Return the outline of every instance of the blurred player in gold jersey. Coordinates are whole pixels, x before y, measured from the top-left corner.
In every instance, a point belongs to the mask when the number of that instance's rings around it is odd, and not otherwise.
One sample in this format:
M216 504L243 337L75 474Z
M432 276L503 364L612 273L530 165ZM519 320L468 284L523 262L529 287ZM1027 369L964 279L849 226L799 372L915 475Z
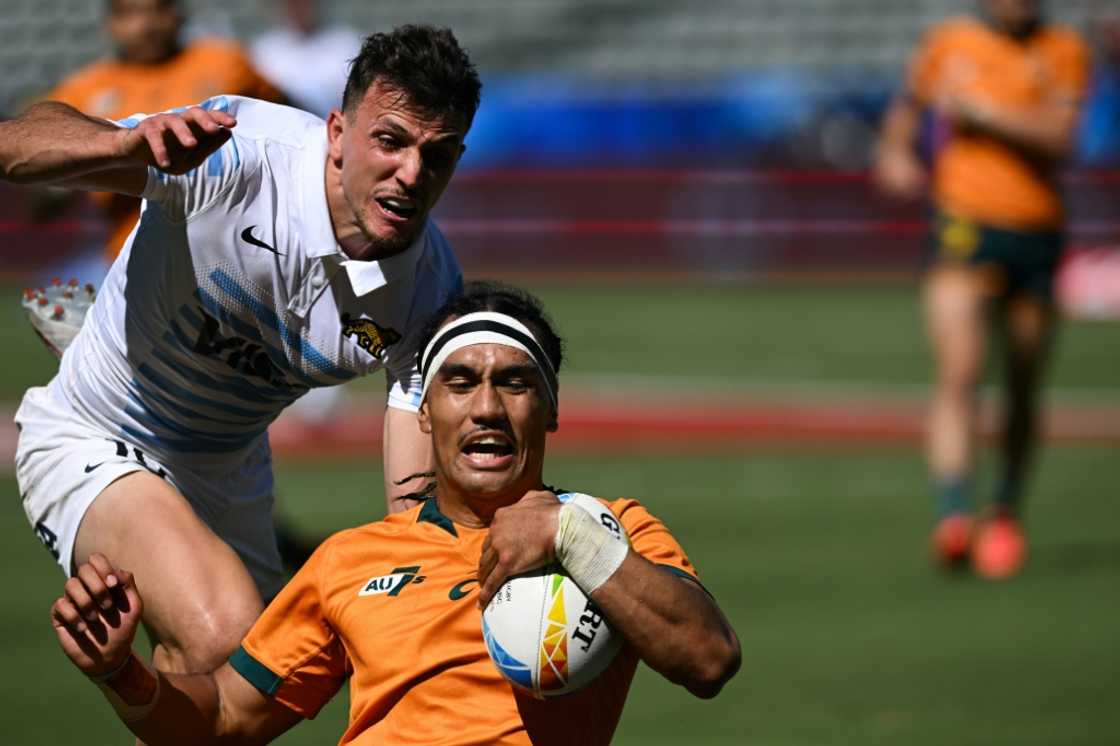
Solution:
M952 565L971 560L976 573L992 579L1013 577L1026 559L1026 540L1020 524L1020 504L1029 460L1036 439L1037 399L1053 328L1052 280L1063 245L1064 209L1056 182L1058 169L1071 150L1089 75L1088 49L1072 30L1047 23L1036 0L981 0L978 14L949 20L933 28L913 54L905 89L885 115L874 172L884 191L901 198L918 198L927 190L926 172L915 151L923 109L936 116L934 165L928 188L934 205L933 232L922 296L935 370L927 443L927 456L936 498L937 524L931 539L936 560ZM991 329L1004 336L1006 353L1000 470L993 503L980 523L974 522L970 492L975 459L976 389L984 367Z
M141 112L152 113L192 104L220 94L232 94L272 101L281 101L281 94L252 67L245 52L233 41L201 39L185 45L179 39L185 19L178 0L107 0L106 31L114 47L114 56L93 63L69 76L42 98L61 101L91 116L116 120ZM110 231L105 252L108 261L115 258L139 216L140 200L130 196L95 192L91 197L106 215Z

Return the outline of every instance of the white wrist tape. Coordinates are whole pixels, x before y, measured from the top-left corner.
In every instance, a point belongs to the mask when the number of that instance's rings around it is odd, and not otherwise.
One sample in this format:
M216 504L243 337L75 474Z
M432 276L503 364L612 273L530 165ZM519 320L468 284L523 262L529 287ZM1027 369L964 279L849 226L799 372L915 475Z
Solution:
M556 557L571 579L589 596L615 573L624 560L629 550L627 542L621 541L595 519L590 513L574 504L568 503L560 507L555 545Z
M122 666L110 674L100 677L91 677L91 679L102 692L122 721L126 723L135 723L148 717L156 707L160 694L160 681L159 676L140 661L130 656ZM117 676L133 666L138 666L142 668L140 675L146 675L154 678L154 683L149 701L136 704L131 704L125 701L112 685ZM124 682L117 682L119 687ZM128 683L134 685L135 681Z

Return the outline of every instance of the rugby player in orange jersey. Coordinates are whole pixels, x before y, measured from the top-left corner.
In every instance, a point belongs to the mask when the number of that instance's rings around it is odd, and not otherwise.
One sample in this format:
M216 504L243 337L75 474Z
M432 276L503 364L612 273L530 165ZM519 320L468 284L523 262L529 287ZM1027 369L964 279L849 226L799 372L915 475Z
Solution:
M218 39L200 39L184 45L179 39L185 20L180 0L106 0L105 30L115 51L112 57L96 61L70 75L42 97L47 100L61 101L93 117L117 120L142 112L153 113L191 105L218 95L237 95L277 102L284 96L253 67L246 53L236 42ZM109 223L109 234L105 248L105 261L110 262L117 256L139 217L141 199L132 196L103 192L89 193Z
M1014 576L1026 559L1026 540L1020 525L1021 496L1036 435L1037 398L1053 329L1052 283L1061 251L1064 211L1056 181L1058 168L1070 152L1089 73L1089 54L1074 31L1044 22L1037 0L982 0L978 17L954 18L934 28L913 55L906 91L891 106L884 121L874 172L884 191L902 198L916 198L926 190L926 173L915 151L922 110L931 109L940 127L930 191L936 212L922 297L936 370L927 435L927 456L936 498L937 523L931 541L935 559L951 567L971 559L976 573L993 580ZM991 328L1004 337L1006 357L1001 467L993 502L980 526L974 525L970 492L975 459L976 391L984 366Z
M341 744L607 744L613 736L639 658L698 697L713 697L738 669L741 653L736 635L667 528L632 499L607 503L630 534L629 549L582 509L561 502L543 480L546 435L556 429L561 344L536 300L516 290L475 284L432 317L419 348L423 382L420 428L432 438L436 465L435 489L421 506L329 538L269 606L228 662L210 674L182 675L153 671L130 651L143 604L129 573L97 554L81 567L51 611L61 648L81 671L96 681L128 728L148 744L255 743L269 741L318 711L350 679L350 721ZM480 611L506 577L558 561L627 642L608 669L579 693L544 702L517 693L488 658L480 626Z

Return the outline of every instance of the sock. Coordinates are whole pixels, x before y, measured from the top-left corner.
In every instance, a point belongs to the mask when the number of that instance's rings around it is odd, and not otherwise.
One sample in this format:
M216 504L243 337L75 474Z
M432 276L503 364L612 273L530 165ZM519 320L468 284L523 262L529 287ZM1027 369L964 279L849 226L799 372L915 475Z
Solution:
M936 517L939 520L955 513L970 513L972 510L969 498L970 486L970 479L966 475L961 477L935 478L933 484Z

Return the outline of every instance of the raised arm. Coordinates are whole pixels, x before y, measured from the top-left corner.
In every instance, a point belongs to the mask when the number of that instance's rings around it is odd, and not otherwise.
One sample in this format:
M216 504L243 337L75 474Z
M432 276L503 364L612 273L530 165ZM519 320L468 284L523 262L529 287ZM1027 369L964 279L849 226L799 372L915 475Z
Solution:
M479 565L480 604L484 607L507 577L559 560L576 583L587 592L613 626L650 667L700 698L714 697L739 668L741 659L739 640L713 598L696 583L656 565L616 540L590 514L573 505L564 506L568 516L561 517L559 503L551 492L533 492L516 504L496 511Z
M14 119L0 122L0 179L20 184L50 184L72 188L112 191L135 196L142 194L147 180L147 166L154 166L173 174L182 174L196 167L228 140L236 120L224 112L193 107L179 113L160 114L143 119L135 128L127 129L106 121L86 116L74 108L60 102L46 101L34 105Z
M51 608L52 623L62 648L76 667L95 682L124 724L146 744L175 746L214 743L267 743L300 721L300 715L260 693L227 663L212 673L185 675L152 670L132 652L131 646L141 617L142 601L129 572L113 567L105 557L95 553L66 584L64 593Z

